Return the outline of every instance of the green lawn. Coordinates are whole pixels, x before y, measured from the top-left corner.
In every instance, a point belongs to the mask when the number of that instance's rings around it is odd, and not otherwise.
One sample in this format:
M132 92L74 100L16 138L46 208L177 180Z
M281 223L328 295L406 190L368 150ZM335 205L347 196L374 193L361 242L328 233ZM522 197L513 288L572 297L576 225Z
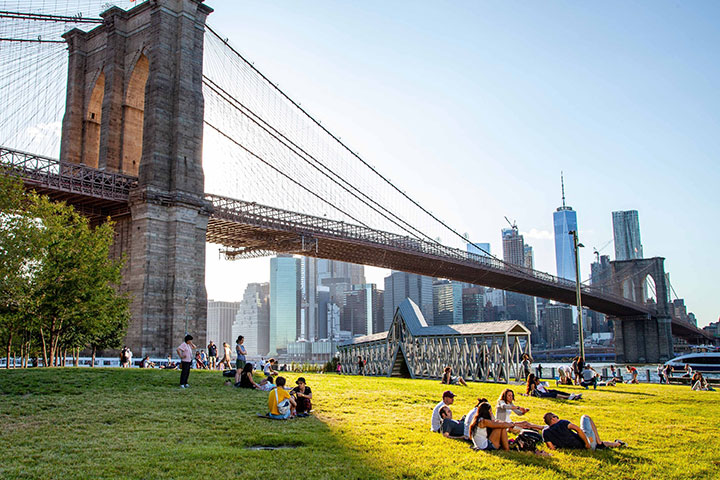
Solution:
M574 451L543 457L525 453L473 452L467 444L429 433L429 414L445 388L434 381L327 375L305 375L314 393L315 417L282 422L255 417L266 411L267 393L225 387L219 372L192 371L189 390L178 389L178 371L69 368L0 371L0 421L3 450L0 478L85 479L119 478L126 479L269 479L286 477L360 479L370 478L467 479L533 478L552 479L720 478L720 430L717 425L720 392L694 392L683 386L627 385L586 392L582 401L570 402L519 397L517 403L531 409L526 419L542 424L542 414L550 410L576 423L584 412L594 418L604 439L620 438L630 443L627 448L594 452ZM457 418L469 410L478 396L486 396L494 404L504 384L471 384L468 388L453 387L457 396L453 411ZM271 451L247 449L263 445L289 445L297 447ZM289 384L300 375L288 374Z

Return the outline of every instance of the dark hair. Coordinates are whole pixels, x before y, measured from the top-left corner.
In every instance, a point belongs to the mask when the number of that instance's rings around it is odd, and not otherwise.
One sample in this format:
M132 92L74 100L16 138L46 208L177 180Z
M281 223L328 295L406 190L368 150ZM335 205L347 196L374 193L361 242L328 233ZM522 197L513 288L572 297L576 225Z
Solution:
M504 402L508 403L507 397L508 393L512 393L514 397L514 391L511 389L507 388L503 390L499 398L499 400L501 400Z
M479 403L477 407L477 411L475 416L470 426L469 431L471 437L473 436L478 424L480 419L492 420L491 406L487 401Z
M240 335L237 338L236 343L240 343L244 338L244 336Z
M478 401L476 405L475 404L475 408L478 408L480 404L485 403L489 402L488 401L486 398L482 397L477 399L479 400Z
M253 370L253 366L252 362L247 362L243 368L242 372L243 374L247 373L251 373Z
M286 384L286 380L284 377L278 376L275 381L275 383L278 387L282 387Z
M548 425L550 425L550 421L555 415L551 412L547 412L543 417L544 422Z
M184 340L185 342L193 340L193 336L188 334L184 337Z
M526 394L530 394L532 390L536 383L536 378L535 374L531 373L530 374L527 379L527 389Z

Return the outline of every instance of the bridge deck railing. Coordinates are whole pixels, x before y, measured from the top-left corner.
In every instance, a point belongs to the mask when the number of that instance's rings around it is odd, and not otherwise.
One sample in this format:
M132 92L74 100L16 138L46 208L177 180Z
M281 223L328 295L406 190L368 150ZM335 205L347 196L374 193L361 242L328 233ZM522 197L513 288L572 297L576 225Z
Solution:
M51 188L70 193L76 193L113 201L124 202L128 201L130 191L137 183L138 178L120 173L108 172L80 164L61 162L56 159L15 150L0 146L0 165L17 173L29 184Z
M255 203L210 194L206 194L206 198L213 203L215 217L270 228L294 232L310 236L319 234L377 244L405 251L411 251L425 255L444 258L472 265L478 265L501 272L510 274L518 278L525 278L574 290L576 286L575 282L543 272L507 263L498 259L484 256L424 240L373 229L359 225L275 208ZM608 299L637 309L637 303L623 297L589 286L581 285L581 293Z

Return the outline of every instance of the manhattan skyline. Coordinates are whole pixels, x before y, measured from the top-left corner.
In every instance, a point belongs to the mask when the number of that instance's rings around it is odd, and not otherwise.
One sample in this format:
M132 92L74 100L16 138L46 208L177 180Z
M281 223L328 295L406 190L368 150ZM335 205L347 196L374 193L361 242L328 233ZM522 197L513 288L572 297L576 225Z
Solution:
M505 215L516 222L527 243L534 248L536 269L555 274L552 214L561 202L559 173L564 172L567 201L579 215L582 279L588 277L594 248L613 257L612 210L639 210L645 257L663 256L675 291L697 315L701 326L717 320L720 310L713 298L714 272L720 270L720 259L709 255L720 230L715 221L719 203L713 191L720 177L711 160L720 152L717 113L720 101L713 86L720 78L715 22L720 16L719 6L708 2L682 5L659 1L650 8L614 2L599 4L548 3L543 5L460 2L444 5L427 2L340 4L323 1L301 6L290 2L228 4L209 1L222 15L212 14L208 20L251 62L353 149L459 232L467 232L472 242L490 242L494 253L501 251L500 230L506 226ZM208 296L230 300L239 299L246 283L269 279L269 259L220 264L215 246L208 245ZM387 272L368 268L368 281L380 285ZM703 235L689 234L702 224Z

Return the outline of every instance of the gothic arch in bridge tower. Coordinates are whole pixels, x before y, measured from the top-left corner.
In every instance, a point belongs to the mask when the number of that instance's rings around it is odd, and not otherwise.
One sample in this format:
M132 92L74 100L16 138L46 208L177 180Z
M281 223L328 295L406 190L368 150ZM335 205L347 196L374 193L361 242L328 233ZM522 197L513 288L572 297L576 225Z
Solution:
M98 168L101 129L102 109L105 85L105 72L101 70L95 81L91 90L85 111L83 126L83 152L81 162L88 166Z
M654 278L651 274L647 274L644 279L642 283L643 287L643 295L642 299L643 303L657 303L657 293L656 283Z
M146 85L149 73L149 61L145 53L140 53L131 72L124 96L123 109L123 142L121 171L127 174L137 176L142 155L143 135L143 126L146 90Z

